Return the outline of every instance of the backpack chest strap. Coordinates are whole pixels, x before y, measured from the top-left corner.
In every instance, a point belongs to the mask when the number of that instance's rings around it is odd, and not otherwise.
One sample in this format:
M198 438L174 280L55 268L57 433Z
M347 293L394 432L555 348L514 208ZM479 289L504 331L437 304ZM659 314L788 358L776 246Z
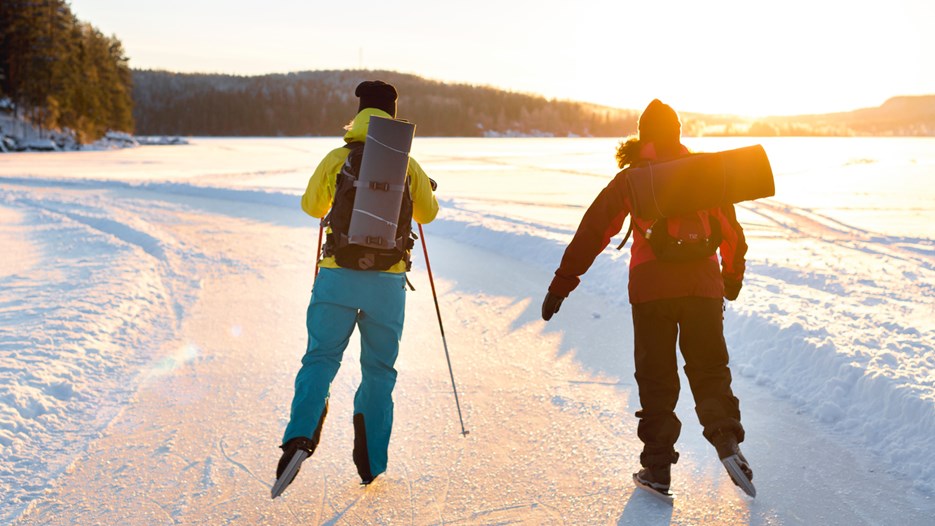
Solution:
M405 185L396 185L385 182L370 181L366 183L355 179L352 185L356 188L365 187L375 190L389 192L389 191L398 192L402 192L406 189Z

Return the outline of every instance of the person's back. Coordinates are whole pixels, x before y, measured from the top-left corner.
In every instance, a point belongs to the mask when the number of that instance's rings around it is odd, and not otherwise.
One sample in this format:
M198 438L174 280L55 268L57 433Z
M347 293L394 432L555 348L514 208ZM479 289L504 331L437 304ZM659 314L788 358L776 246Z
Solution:
M283 454L277 467L277 479L282 479L289 464L299 451L310 456L317 446L327 411L330 388L355 325L361 331L361 383L355 396L353 422L355 433L353 459L363 483L368 483L386 470L388 446L393 422L392 394L397 374L394 367L404 324L406 277L408 254L402 254L398 261L381 270L361 270L341 267L335 259L335 238L329 228L329 239L313 289L306 322L309 337L301 368L296 377L290 420L283 437ZM338 177L352 149L340 146L328 153L318 165L301 200L302 209L312 217L324 217L333 205ZM365 143L371 117L395 118L397 93L394 87L379 81L369 81L360 84L354 93L361 99L358 113L348 127L344 138L347 143ZM439 211L429 178L415 160L410 159L406 169L412 206L412 218L421 224L431 222ZM295 463L296 471L278 483L280 493L298 471Z

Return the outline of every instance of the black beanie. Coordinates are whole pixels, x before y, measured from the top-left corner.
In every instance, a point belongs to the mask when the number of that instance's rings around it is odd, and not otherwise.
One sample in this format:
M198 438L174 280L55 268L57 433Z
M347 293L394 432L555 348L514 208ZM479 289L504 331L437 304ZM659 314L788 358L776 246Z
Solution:
M390 116L395 118L396 114L396 103L398 95L395 87L380 80L373 81L365 81L359 84L355 91L355 95L360 98L358 112L366 108L375 108L387 112Z
M666 143L679 142L681 126L678 115L673 108L663 103L659 99L654 99L645 109L639 119L639 135L641 140L649 142L664 142Z

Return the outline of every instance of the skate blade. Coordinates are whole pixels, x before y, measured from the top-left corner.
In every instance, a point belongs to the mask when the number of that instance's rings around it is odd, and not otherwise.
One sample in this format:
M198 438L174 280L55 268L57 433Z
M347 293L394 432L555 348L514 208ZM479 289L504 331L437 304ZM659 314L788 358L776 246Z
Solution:
M752 482L744 473L741 466L743 464L737 455L731 455L721 460L733 482L751 497L756 497L756 490Z
M285 489L289 486L295 477L298 470L302 462L308 458L309 454L303 450L297 450L279 479L274 484L271 491L271 498L274 499L281 495Z
M633 479L634 483L638 488L642 489L657 498L669 504L673 504L674 499L674 495L670 492L665 493L650 486L643 483L638 479L637 474L633 474Z

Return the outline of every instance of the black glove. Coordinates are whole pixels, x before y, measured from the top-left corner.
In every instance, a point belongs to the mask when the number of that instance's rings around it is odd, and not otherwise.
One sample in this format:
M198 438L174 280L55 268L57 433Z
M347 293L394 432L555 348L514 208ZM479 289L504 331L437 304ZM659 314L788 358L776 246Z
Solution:
M561 305L565 298L550 292L547 292L542 305L542 318L547 321L550 320L555 313L559 312Z
M432 191L436 191L437 189L437 182L434 180L430 178L429 179L430 185L432 189Z
M727 300L732 301L736 300L739 295L740 291L742 287L742 282L727 278L724 278L724 296Z

